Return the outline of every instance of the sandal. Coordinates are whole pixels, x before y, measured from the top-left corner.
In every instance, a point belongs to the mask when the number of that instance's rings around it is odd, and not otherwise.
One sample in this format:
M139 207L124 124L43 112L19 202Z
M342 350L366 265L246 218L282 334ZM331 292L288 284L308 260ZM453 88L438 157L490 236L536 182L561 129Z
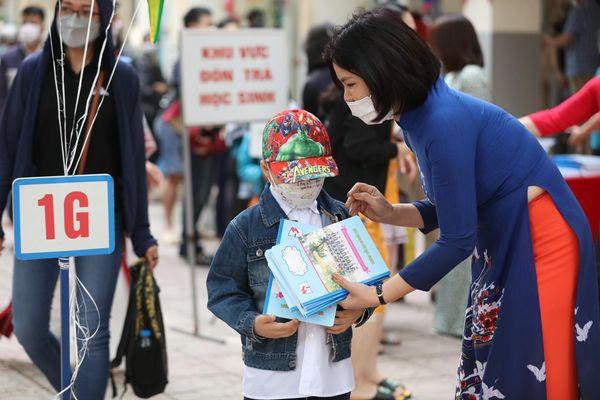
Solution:
M379 387L386 389L394 395L395 393L395 400L404 400L411 399L412 395L410 391L401 383L393 380L388 379L384 379L379 383Z
M397 399L394 395L393 391L390 391L387 387L383 386L379 385L381 386L378 386L377 391L375 395L371 400L397 400Z

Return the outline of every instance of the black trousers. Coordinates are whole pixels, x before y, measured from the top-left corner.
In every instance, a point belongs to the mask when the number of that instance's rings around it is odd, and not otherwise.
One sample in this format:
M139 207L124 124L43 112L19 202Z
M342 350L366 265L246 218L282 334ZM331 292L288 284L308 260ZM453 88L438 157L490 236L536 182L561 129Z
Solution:
M306 397L294 399L286 399L289 400L349 400L350 398L350 393L345 393L347 394L344 394L332 397ZM250 398L244 397L244 400L256 400Z

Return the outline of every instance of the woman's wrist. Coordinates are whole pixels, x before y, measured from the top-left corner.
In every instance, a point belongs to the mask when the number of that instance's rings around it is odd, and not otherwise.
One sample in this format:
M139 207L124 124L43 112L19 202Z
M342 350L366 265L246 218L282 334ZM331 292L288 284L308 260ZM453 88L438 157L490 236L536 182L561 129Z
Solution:
M387 223L391 225L402 226L410 226L404 217L406 212L406 204L400 203L392 204L391 212L390 210L389 214L389 218L387 218Z
M393 225L395 224L396 218L397 208L397 204L390 204L390 206L391 206L381 222L386 224Z
M382 288L382 292L383 298L386 303L390 303L394 302L403 297L409 293L416 290L406 282L399 274L395 274L394 276L384 282ZM379 305L379 301L378 296L376 305ZM377 292L375 295L377 296Z

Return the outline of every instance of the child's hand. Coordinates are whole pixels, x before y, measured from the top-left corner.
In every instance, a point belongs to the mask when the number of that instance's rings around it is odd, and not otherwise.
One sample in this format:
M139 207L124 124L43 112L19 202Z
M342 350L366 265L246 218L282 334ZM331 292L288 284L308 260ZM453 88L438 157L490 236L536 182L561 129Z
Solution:
M274 339L285 338L293 335L297 330L299 325L299 321L295 319L285 323L275 322L277 318L273 315L258 315L254 322L254 330L255 334L263 338Z
M334 326L328 329L327 332L333 334L340 334L344 332L348 329L363 315L364 309L357 310L337 310L334 323Z

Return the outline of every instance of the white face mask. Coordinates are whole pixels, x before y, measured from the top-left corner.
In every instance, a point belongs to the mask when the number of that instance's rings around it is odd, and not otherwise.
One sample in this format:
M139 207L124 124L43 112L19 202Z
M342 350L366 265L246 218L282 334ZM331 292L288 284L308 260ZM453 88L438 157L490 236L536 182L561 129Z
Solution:
M286 184L286 183L271 185L271 190L275 192L289 205L296 209L305 209L310 207L320 194L324 183L324 178L318 178L320 179L315 179Z
M34 43L40 39L41 29L39 25L32 23L25 23L19 28L18 35L18 41L23 44L27 46Z
M380 124L385 121L394 119L394 113L391 109L385 117L379 121L374 121L378 114L376 110L373 102L371 96L367 96L359 100L351 102L346 102L351 111L352 115L359 118L366 124L371 125Z
M89 18L89 16L80 16L77 14L73 14L69 16L61 16L59 21L63 43L69 47L74 48L81 48L85 46L86 42ZM100 35L100 22L96 21L92 21L90 27L89 42L95 41Z

